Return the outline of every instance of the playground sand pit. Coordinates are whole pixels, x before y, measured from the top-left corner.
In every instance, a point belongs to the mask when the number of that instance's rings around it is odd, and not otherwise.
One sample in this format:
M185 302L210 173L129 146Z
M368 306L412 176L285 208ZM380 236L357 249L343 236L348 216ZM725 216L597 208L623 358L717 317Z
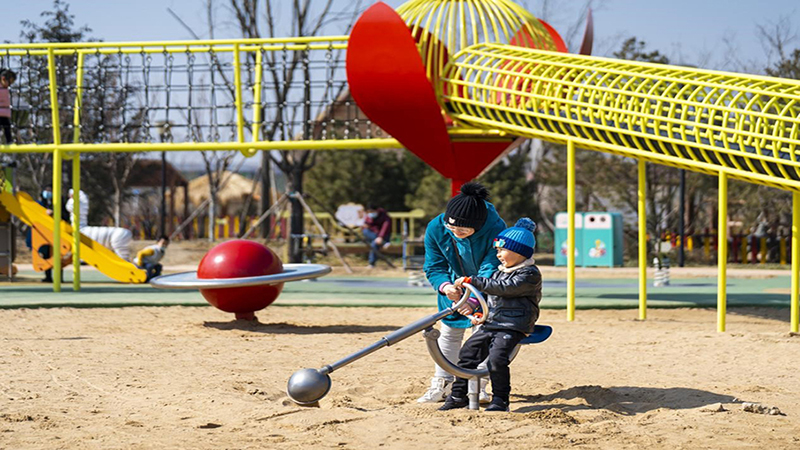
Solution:
M798 448L800 444L800 405L797 392L800 337L787 334L788 309L741 309L728 311L728 333L716 333L714 310L651 310L647 322L635 321L636 311L602 310L577 311L577 322L566 323L564 311L544 310L541 322L555 326L554 336L544 344L525 347L512 366L512 414L465 411L438 412L435 405L415 403L427 384L433 366L419 334L332 373L333 389L317 408L296 407L284 394L287 378L297 369L324 365L356 351L394 330L432 312L428 309L271 307L259 313L260 324L234 322L231 315L209 308L172 307L109 309L24 309L0 311L4 331L0 348L0 449L126 449L469 448L507 449L554 448ZM743 411L743 401L777 408L786 415L769 415Z

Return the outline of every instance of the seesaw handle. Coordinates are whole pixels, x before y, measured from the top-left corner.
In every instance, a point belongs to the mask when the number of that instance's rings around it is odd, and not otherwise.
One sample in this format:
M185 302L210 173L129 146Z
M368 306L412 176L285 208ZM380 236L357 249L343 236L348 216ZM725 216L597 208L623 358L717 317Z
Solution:
M465 283L464 286L467 288L459 301L450 307L431 315L418 320L395 331L383 337L378 341L354 353L331 364L325 366L318 370L322 373L328 374L340 368L366 356L384 347L395 344L431 326L440 320L447 316L457 312L457 309L463 305L469 297L471 292L475 295L484 310L484 317L488 315L488 307L481 293L470 284Z

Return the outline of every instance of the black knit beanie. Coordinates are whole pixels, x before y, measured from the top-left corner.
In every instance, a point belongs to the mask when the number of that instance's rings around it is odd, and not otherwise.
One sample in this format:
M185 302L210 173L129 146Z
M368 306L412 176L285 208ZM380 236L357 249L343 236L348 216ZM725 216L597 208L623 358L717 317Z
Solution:
M445 224L455 227L465 227L474 228L477 232L484 224L487 217L487 208L485 202L489 197L489 190L477 182L469 182L462 185L459 194L454 197L448 202L444 218Z

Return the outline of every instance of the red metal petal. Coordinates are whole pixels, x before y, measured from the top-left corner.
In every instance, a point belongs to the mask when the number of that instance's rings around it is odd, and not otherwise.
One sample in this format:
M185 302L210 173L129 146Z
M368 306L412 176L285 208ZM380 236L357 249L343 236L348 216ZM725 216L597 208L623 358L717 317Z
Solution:
M352 96L362 111L375 123L436 170L450 179L455 173L455 166L445 123L432 86L425 75L425 68L413 38L407 26L399 15L386 4L379 2L365 11L354 26L349 39L346 62L348 82Z

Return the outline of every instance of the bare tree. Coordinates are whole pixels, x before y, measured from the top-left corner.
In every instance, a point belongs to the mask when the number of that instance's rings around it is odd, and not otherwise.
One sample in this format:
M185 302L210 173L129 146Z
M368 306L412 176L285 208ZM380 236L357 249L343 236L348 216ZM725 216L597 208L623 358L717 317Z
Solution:
M267 70L270 76L269 84L275 105L271 117L263 122L261 140L286 140L300 136L304 140L312 139L312 112L311 69L308 63L308 51L296 50L287 54L282 52L269 52L265 53ZM351 1L345 12L333 11L333 0L323 0L316 2L309 0L292 0L287 22L279 15L278 0L265 0L263 15L256 0L229 0L234 17L244 38L304 37L316 36L330 24L343 23L347 31L361 11L362 1ZM290 190L302 193L304 173L315 165L316 152L306 151L281 151L278 158L269 150L262 153L262 211L269 208L270 162L276 165L286 176ZM303 209L298 200L293 198L291 202L290 234L303 234ZM301 250L293 244L290 254L291 262L300 262ZM279 25L289 23L288 29Z

